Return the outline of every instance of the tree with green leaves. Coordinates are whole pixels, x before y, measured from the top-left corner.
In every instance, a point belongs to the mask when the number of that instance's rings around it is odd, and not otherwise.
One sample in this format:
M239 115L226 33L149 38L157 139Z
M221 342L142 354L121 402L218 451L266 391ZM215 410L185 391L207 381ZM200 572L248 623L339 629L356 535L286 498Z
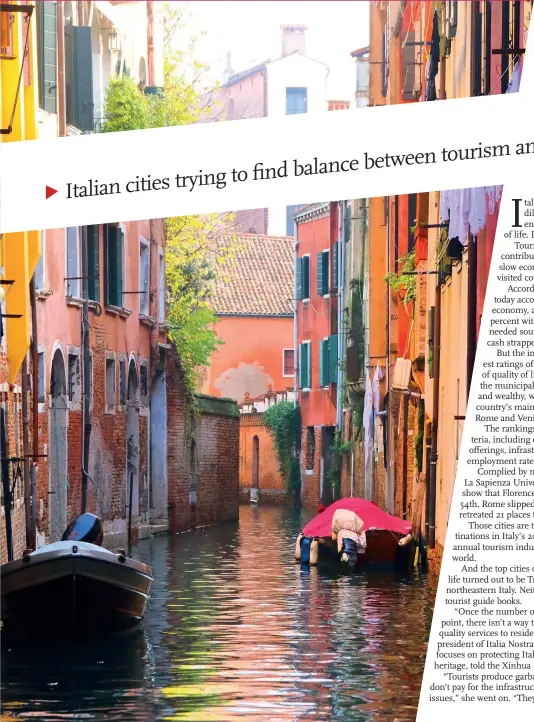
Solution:
M229 243L225 252L215 251L214 236L223 231L226 237L232 233L235 221L234 214L212 215L205 216L187 216L166 219L166 264L167 320L170 338L176 346L183 367L186 385L189 392L194 393L196 385L195 369L209 364L211 354L221 343L214 328L215 316L210 302L215 280L233 253ZM179 9L166 8L165 60L164 85L160 92L149 94L131 78L124 75L111 80L106 94L102 132L115 132L191 124L197 122L206 112L203 102L203 89L200 80L208 66L190 58L194 53L194 40L190 43L187 53L170 49L172 35L182 23Z

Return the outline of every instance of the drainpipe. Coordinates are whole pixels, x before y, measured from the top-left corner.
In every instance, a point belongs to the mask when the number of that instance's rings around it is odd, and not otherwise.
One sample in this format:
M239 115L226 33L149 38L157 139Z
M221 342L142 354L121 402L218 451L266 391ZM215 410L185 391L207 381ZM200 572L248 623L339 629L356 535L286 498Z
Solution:
M31 499L30 480L29 465L30 461L29 454L29 437L28 396L28 364L27 355L24 358L22 366L22 412L23 434L23 467L24 489L25 520L26 534L26 548L33 548L31 537Z
M82 337L83 359L82 363L84 392L83 397L83 415L84 419L83 432L82 484L81 514L85 513L87 509L87 491L89 475L88 471L89 465L91 426L91 420L90 403L91 399L90 350L89 317L88 290L87 279L88 269L87 246L87 227L82 227L82 275L85 286L84 293L84 302L82 308L82 320L81 329Z
M297 289L297 274L296 272L298 257L297 225L295 220L293 224L294 228L294 294L294 370L294 407L296 407L298 403L298 380L299 366L298 343L298 319L297 314L298 310Z
M66 134L66 116L65 93L65 58L64 13L63 2L57 2L56 6L57 10L56 26L57 32L58 73L58 136L63 138Z
M466 390L467 400L469 396L470 389L475 360L477 340L476 328L477 312L477 246L474 238L470 232L468 240L468 285L467 308L467 386Z
M338 202L338 277L337 281L338 293L338 358L337 381L337 425L338 433L342 432L342 394L343 372L342 366L343 350L343 327L344 305L344 270L345 248L344 217L345 219L345 206L344 202Z
M428 526L428 536L429 548L435 548L436 493L438 450L438 430L440 383L440 345L441 311L441 290L438 277L436 288L434 319L433 376L433 397L430 454L430 475L428 491L428 509L429 513ZM439 100L446 99L446 71L445 58L442 56L440 64L440 83Z
M37 473L39 453L38 405L39 403L38 388L39 384L38 365L38 346L37 323L37 307L35 281L35 277L31 278L30 285L31 329L32 382L32 452L33 458L31 472L31 532L32 542L29 548L35 549L37 536Z

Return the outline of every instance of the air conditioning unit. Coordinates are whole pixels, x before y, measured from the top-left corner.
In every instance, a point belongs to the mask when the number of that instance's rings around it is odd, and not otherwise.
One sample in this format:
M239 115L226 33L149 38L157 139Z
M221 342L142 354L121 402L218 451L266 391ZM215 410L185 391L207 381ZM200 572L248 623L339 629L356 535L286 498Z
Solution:
M411 359L399 358L396 361L394 370L392 387L401 390L407 390L410 382L412 369Z

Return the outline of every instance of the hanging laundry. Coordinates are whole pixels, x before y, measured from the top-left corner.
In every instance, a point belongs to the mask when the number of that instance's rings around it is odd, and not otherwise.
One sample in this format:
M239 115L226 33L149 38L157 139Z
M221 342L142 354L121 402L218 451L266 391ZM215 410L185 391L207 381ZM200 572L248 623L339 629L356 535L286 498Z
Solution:
M372 385L373 389L373 404L375 413L379 414L378 413L380 410L380 382L384 379L385 373L381 366L378 363L375 368Z
M374 433L374 421L373 398L373 392L371 380L369 374L367 374L364 402L363 422L363 426L365 433L364 441L365 451L365 465L367 466L371 458Z
M440 46L439 23L438 14L435 10L433 18L433 27L430 52L426 67L426 80L424 101L433 101L437 100L437 95L435 79L438 73L440 58Z

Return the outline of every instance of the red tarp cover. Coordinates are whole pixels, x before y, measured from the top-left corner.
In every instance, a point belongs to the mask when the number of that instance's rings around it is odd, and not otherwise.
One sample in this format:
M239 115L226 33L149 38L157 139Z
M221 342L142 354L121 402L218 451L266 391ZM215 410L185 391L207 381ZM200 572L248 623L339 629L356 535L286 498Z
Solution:
M391 515L381 510L378 506L371 502L360 498L346 498L335 502L329 506L306 525L303 530L304 536L313 537L332 537L332 520L334 513L337 509L346 509L355 512L364 523L364 532L372 529L387 530L403 534L409 533L412 528L411 523Z

